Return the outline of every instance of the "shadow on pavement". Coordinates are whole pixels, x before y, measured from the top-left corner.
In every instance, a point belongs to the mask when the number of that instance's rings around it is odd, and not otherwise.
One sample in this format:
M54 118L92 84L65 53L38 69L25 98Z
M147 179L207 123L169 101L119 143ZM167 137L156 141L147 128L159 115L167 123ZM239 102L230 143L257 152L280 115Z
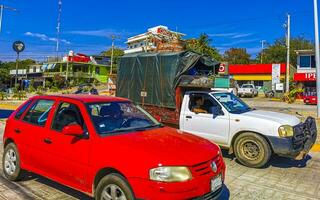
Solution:
M222 192L219 198L217 199L220 200L228 200L230 197L230 192L226 185L224 185L223 188Z
M309 154L305 159L301 160L295 160L290 158L282 157L275 155L273 155L267 165L260 169L264 169L267 168L271 166L279 168L302 168L306 167L308 161L312 159L312 158ZM235 160L236 163L240 165L243 165L235 158L234 154L228 154L228 150L222 150L222 152L224 159L230 159L231 161Z
M68 187L60 184L56 182L46 178L39 175L28 172L22 181L26 181L33 180L59 191L68 195L74 198L84 200L92 200L94 199L88 196L83 193Z
M10 116L12 112L15 112L12 110L6 110L0 109L0 119L4 119L9 117Z

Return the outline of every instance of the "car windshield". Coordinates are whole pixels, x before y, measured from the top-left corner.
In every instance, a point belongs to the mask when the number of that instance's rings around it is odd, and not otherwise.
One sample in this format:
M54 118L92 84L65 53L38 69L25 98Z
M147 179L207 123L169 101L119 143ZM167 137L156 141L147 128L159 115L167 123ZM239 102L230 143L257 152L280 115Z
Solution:
M253 88L253 86L251 85L242 85L242 88Z
M130 102L106 102L104 103L93 103L87 105L89 113L94 124L97 132L102 135L107 135L107 134L127 132L138 131L160 127L163 125L153 118L150 114L145 111L139 106L135 105Z
M228 111L229 112L235 114L239 114L253 110L239 98L233 94L231 93L215 93L214 96Z

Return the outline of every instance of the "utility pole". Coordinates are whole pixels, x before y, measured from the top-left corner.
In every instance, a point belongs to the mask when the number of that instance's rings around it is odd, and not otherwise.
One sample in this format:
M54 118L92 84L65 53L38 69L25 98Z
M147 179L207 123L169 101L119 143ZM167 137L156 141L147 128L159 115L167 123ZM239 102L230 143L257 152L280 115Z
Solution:
M4 9L12 10L13 11L17 12L18 10L14 8L9 7L2 5L0 5L0 34L2 30L2 22Z
M111 57L111 65L110 74L112 74L113 68L113 61L114 57L113 59L114 55L114 43L116 36L114 35L111 36L112 42Z
M56 48L56 52L57 62L58 60L59 53L60 37L60 32L61 20L62 4L62 0L59 0L58 3L58 11L57 26L57 39Z
M290 73L290 33L291 35L290 25L291 21L290 16L291 15L287 14L287 24L286 22L285 26L287 29L286 39L287 43L287 56L286 73L286 93L289 93L289 89Z
M115 35L111 35L112 42L111 57L111 66L110 73L111 75L113 71L113 67L114 55L115 39L120 38L120 37Z
M266 40L262 40L260 41L261 43L261 60L260 61L262 65L263 62L264 48L264 43L265 45Z
M317 96L317 116L319 119L320 115L320 55L319 36L318 11L318 4L317 0L314 0L314 18L315 36L315 50L316 68L316 78Z

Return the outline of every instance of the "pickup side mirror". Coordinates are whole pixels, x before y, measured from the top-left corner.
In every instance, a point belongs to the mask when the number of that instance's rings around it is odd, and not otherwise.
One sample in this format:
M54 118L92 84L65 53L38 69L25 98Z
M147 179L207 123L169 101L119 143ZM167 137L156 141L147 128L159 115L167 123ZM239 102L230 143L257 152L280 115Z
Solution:
M63 128L62 132L64 135L79 136L83 136L84 132L84 131L80 125L76 124L72 125L68 125Z

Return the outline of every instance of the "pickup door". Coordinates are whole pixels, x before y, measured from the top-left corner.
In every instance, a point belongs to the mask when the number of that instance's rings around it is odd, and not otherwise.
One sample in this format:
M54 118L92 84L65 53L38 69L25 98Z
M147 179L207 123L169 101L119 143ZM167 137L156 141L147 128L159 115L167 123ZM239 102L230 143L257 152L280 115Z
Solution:
M193 93L189 95L185 95L181 112L180 119L180 129L187 132L200 136L213 141L222 145L227 144L229 135L229 113L223 111L220 105L216 101L213 97L206 93Z

